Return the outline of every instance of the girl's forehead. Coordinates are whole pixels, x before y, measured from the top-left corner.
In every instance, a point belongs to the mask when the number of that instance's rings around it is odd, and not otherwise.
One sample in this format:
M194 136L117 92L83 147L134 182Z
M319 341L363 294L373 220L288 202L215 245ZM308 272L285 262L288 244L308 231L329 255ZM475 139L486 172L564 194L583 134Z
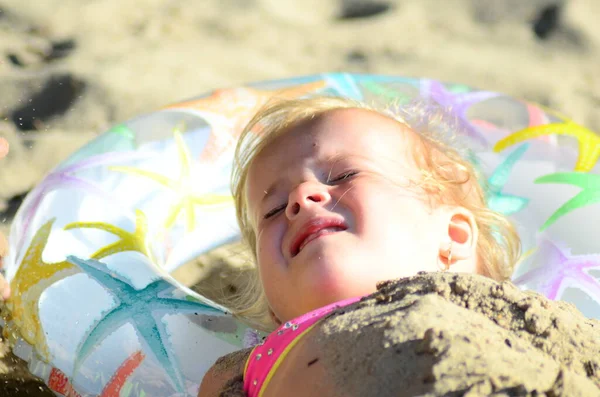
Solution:
M365 109L338 109L300 123L284 131L281 135L269 142L255 158L253 164L278 162L279 163L293 163L304 158L318 159L324 161L339 157L344 154L359 154L366 157L373 156L381 156L385 157L388 152L393 151L395 156L401 155L402 148L411 147L414 142L414 133L404 125L384 115Z

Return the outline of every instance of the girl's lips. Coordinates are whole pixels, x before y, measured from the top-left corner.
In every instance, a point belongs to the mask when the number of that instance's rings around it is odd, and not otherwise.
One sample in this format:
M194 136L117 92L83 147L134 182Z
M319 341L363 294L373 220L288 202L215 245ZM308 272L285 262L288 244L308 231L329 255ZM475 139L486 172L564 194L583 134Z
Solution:
M347 227L343 220L334 218L315 218L305 223L300 229L293 240L290 250L290 253L292 257L296 256L306 244L320 236L346 230Z
M339 227L329 227L320 230L315 233L310 234L302 243L298 249L298 253L301 252L304 247L310 242L322 236L335 233L341 231L345 230L344 229Z

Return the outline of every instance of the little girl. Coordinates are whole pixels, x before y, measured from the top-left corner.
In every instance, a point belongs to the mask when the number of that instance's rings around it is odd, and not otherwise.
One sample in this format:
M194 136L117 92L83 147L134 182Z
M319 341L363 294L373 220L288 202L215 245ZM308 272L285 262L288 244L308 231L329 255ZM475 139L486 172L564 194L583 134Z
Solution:
M311 370L302 359L311 347L302 340L324 315L339 307L350 304L375 291L378 282L437 270L476 273L500 280L508 279L519 254L520 244L515 229L506 218L486 207L483 189L474 168L450 141L452 133L448 127L457 128L443 111L430 112L429 107L412 106L377 109L350 100L330 97L319 97L276 103L260 111L243 131L236 152L232 184L240 229L256 260L258 280L240 300L234 313L261 329L273 332L250 352L238 352L219 360L206 375L200 388L199 396L215 396L225 387L242 386L247 396L327 395L327 390L311 381Z

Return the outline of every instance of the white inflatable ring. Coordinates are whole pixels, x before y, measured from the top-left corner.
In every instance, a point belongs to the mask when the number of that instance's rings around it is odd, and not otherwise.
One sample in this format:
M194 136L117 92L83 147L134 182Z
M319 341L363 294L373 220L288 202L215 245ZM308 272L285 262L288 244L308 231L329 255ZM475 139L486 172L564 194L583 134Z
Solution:
M29 362L29 368L59 394L111 396L132 394L149 396L196 395L201 378L217 357L240 348L246 328L219 306L179 285L168 274L187 261L239 236L228 186L235 138L256 110L272 96L294 98L316 93L349 97L366 101L401 101L422 95L452 109L466 125L470 140L478 145L476 163L489 179L488 203L492 208L511 215L518 225L526 254L513 279L521 287L537 290L550 298L572 301L587 316L600 318L600 213L599 136L568 118L535 104L496 93L424 79L366 75L325 74L215 91L208 95L178 103L115 126L64 161L27 196L13 223L10 235L11 253L5 263L13 294L4 313L6 334L11 336L15 353Z

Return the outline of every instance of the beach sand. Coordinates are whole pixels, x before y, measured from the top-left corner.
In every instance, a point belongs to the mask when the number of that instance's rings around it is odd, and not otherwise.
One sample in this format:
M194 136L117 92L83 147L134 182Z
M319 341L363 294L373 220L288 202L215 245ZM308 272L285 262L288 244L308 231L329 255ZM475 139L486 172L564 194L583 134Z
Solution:
M551 301L536 293L522 291L509 282L501 284L478 275L443 273L429 273L382 284L378 292L363 301L345 309L340 309L326 320L318 330L319 357L327 371L325 377L331 380L340 396L394 396L401 395L436 396L459 395L480 396L499 395L596 396L600 396L600 321L587 319L571 304Z
M478 275L447 273L425 273L379 284L377 292L352 305L338 309L326 317L293 348L303 352L292 355L292 359L302 357L311 369L311 382L328 397L399 396L600 396L600 321L587 319L571 304L550 300L537 293L522 291L509 282L500 283ZM224 387L223 396L243 396L241 376ZM296 372L281 364L279 379L273 378L276 388L282 376L294 376ZM218 367L224 370L237 366L236 360L221 361ZM301 362L292 367L299 368L305 364Z
M8 233L10 221L26 193L51 169L69 154L116 123L165 105L219 88L250 82L334 71L388 74L432 78L506 93L554 108L592 129L600 131L600 26L597 22L600 6L597 0L444 0L379 0L202 0L142 0L127 3L117 0L50 0L40 1L0 0L0 134L10 142L10 153L0 164L0 208L3 232ZM245 269L246 263L221 250L214 261L194 262L180 272L179 278L187 285L197 285L200 292L219 295L238 289L240 266ZM25 371L25 367L5 349L0 378L0 396L23 395L24 390L50 394Z

